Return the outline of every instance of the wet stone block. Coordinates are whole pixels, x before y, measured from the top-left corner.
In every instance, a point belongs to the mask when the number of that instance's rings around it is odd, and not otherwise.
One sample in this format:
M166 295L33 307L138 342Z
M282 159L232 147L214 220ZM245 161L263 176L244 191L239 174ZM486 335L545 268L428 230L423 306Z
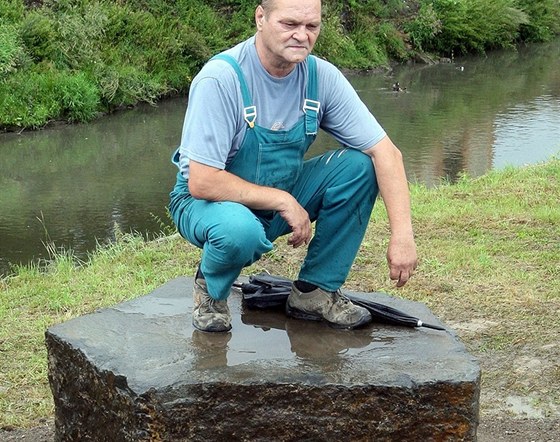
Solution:
M479 365L468 353L454 332L373 324L363 329L352 331L335 330L321 323L289 319L280 311L258 311L245 309L239 293L233 293L229 300L233 316L233 330L226 334L206 334L193 329L190 316L192 305L192 278L176 278L146 296L50 327L46 333L50 383L54 398L56 439L60 441L197 441L239 440L254 441L366 441L475 440L478 421L480 374ZM442 325L423 304L400 300L379 293L367 294L353 293L400 309L427 322Z

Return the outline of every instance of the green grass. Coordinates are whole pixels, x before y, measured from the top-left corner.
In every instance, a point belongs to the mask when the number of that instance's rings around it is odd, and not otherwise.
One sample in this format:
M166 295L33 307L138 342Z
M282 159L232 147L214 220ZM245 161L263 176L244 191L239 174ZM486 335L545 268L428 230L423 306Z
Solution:
M383 204L377 203L365 238L346 285L349 290L384 291L396 296L426 303L436 315L456 329L468 348L480 361L483 370L482 411L488 414L496 413L507 395L526 395L550 417L559 413L554 404L560 403L560 347L557 340L560 327L560 207L560 160L556 159L543 164L517 169L511 168L474 179L465 177L457 183L428 188L418 185L411 186L414 222L420 261L416 275L404 288L396 289L390 280L384 258L388 228ZM71 254L58 252L55 259L41 266L17 268L15 275L0 280L0 428L33 426L41 419L52 417L53 407L48 385L44 332L49 326L146 293L175 276L192 275L201 253L176 235L164 236L148 243L133 235L121 235L116 243L93 253L87 262L76 263ZM295 277L305 251L288 247L281 237L273 250L246 272L253 273L265 269L272 273ZM539 370L528 370L522 361L538 361Z

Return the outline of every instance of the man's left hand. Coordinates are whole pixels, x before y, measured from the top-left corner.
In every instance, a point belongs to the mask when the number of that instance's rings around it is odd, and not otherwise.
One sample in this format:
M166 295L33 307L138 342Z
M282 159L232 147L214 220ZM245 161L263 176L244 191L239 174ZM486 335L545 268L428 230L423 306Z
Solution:
M417 266L417 257L415 241L411 234L403 237L399 237L392 235L389 244L387 252L387 257L390 273L390 279L397 281L397 287L401 287L405 285L414 272Z

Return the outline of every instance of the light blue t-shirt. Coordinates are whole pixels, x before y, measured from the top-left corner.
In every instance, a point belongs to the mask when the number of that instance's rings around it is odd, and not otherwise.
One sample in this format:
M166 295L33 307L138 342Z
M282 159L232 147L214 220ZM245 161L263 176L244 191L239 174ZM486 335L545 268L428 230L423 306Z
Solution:
M201 70L191 84L188 104L179 151L179 167L184 177L188 177L188 159L223 170L234 156L243 140L247 126L243 116L243 101L238 78L232 66L222 60L211 60ZM225 52L234 57L243 71L253 102L257 110L256 124L273 130L289 130L303 114L302 108L307 84L307 62L299 63L287 76L280 78L273 77L264 69L257 56L254 36ZM320 103L319 120L320 127L335 138L342 146L363 150L373 146L385 136L385 132L364 104L348 81L336 67L323 59L317 58L318 98Z

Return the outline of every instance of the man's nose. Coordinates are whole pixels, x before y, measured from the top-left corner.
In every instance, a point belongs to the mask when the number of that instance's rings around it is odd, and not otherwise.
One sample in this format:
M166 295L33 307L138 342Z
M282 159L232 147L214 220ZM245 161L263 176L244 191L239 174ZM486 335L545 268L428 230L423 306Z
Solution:
M294 31L293 38L299 41L303 41L308 39L307 30L306 25L302 25L297 27Z

